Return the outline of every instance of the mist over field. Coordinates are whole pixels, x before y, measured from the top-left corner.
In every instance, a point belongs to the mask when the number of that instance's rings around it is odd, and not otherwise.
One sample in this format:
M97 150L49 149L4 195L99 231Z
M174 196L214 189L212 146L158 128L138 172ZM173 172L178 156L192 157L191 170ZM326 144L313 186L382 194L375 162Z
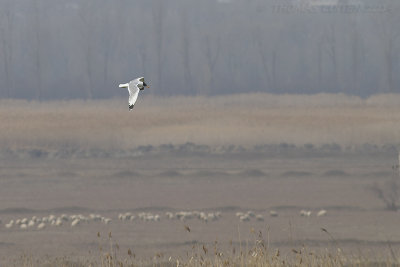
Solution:
M0 0L0 266L7 266L309 266L392 266L400 264L400 233L398 229L400 202L400 104L400 2L396 0L131 0L52 0ZM141 92L132 112L128 108L128 91L117 86L143 75L151 87Z
M364 97L380 93L399 93L399 59L400 3L395 0L210 0L201 1L189 0L143 0L123 1L89 0L85 1L69 0L1 0L0 5L0 97L46 100L47 99L106 98L125 95L125 91L116 88L119 83L126 82L138 76L145 76L153 88L150 93L156 95L216 95L234 93L255 92L308 94L340 92Z

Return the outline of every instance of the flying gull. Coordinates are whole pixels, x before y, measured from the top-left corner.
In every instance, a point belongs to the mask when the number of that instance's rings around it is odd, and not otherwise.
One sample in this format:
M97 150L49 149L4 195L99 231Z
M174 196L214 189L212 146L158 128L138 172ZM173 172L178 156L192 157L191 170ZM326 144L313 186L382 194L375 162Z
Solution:
M144 90L145 87L149 88L150 86L147 85L144 80L144 77L140 77L125 84L121 84L120 83L119 88L127 88L129 93L129 111L131 111L133 109L134 105L137 100L138 96L140 90Z

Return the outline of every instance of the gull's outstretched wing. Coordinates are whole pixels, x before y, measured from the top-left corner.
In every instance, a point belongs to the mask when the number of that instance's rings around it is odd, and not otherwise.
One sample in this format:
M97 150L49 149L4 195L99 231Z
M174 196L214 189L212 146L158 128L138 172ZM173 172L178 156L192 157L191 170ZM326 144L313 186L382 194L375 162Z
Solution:
M133 107L138 97L139 91L140 91L137 85L137 83L135 83L136 80L129 82L128 92L129 90L129 109L130 111Z
M132 87L138 87L138 85L144 82L144 77L140 77L138 78L133 80L129 82L129 85Z

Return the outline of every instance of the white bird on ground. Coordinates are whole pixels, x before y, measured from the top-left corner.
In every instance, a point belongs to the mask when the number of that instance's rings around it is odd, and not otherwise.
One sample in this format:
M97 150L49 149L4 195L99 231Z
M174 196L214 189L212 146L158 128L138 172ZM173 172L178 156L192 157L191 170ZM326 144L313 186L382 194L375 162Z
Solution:
M322 209L317 213L317 217L325 216L327 213L327 211L323 209Z
M129 93L129 111L131 111L133 109L134 105L137 100L138 96L140 90L144 90L145 87L149 88L150 86L147 85L144 80L144 77L140 77L136 79L131 81L128 83L119 85L119 88L127 88Z

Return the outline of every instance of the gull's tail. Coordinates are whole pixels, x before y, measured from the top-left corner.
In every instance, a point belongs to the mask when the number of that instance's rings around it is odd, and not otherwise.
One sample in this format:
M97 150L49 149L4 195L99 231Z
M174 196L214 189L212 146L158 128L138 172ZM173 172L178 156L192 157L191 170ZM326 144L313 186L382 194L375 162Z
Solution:
M130 83L125 83L127 84L119 84L119 88L128 88L129 84Z

